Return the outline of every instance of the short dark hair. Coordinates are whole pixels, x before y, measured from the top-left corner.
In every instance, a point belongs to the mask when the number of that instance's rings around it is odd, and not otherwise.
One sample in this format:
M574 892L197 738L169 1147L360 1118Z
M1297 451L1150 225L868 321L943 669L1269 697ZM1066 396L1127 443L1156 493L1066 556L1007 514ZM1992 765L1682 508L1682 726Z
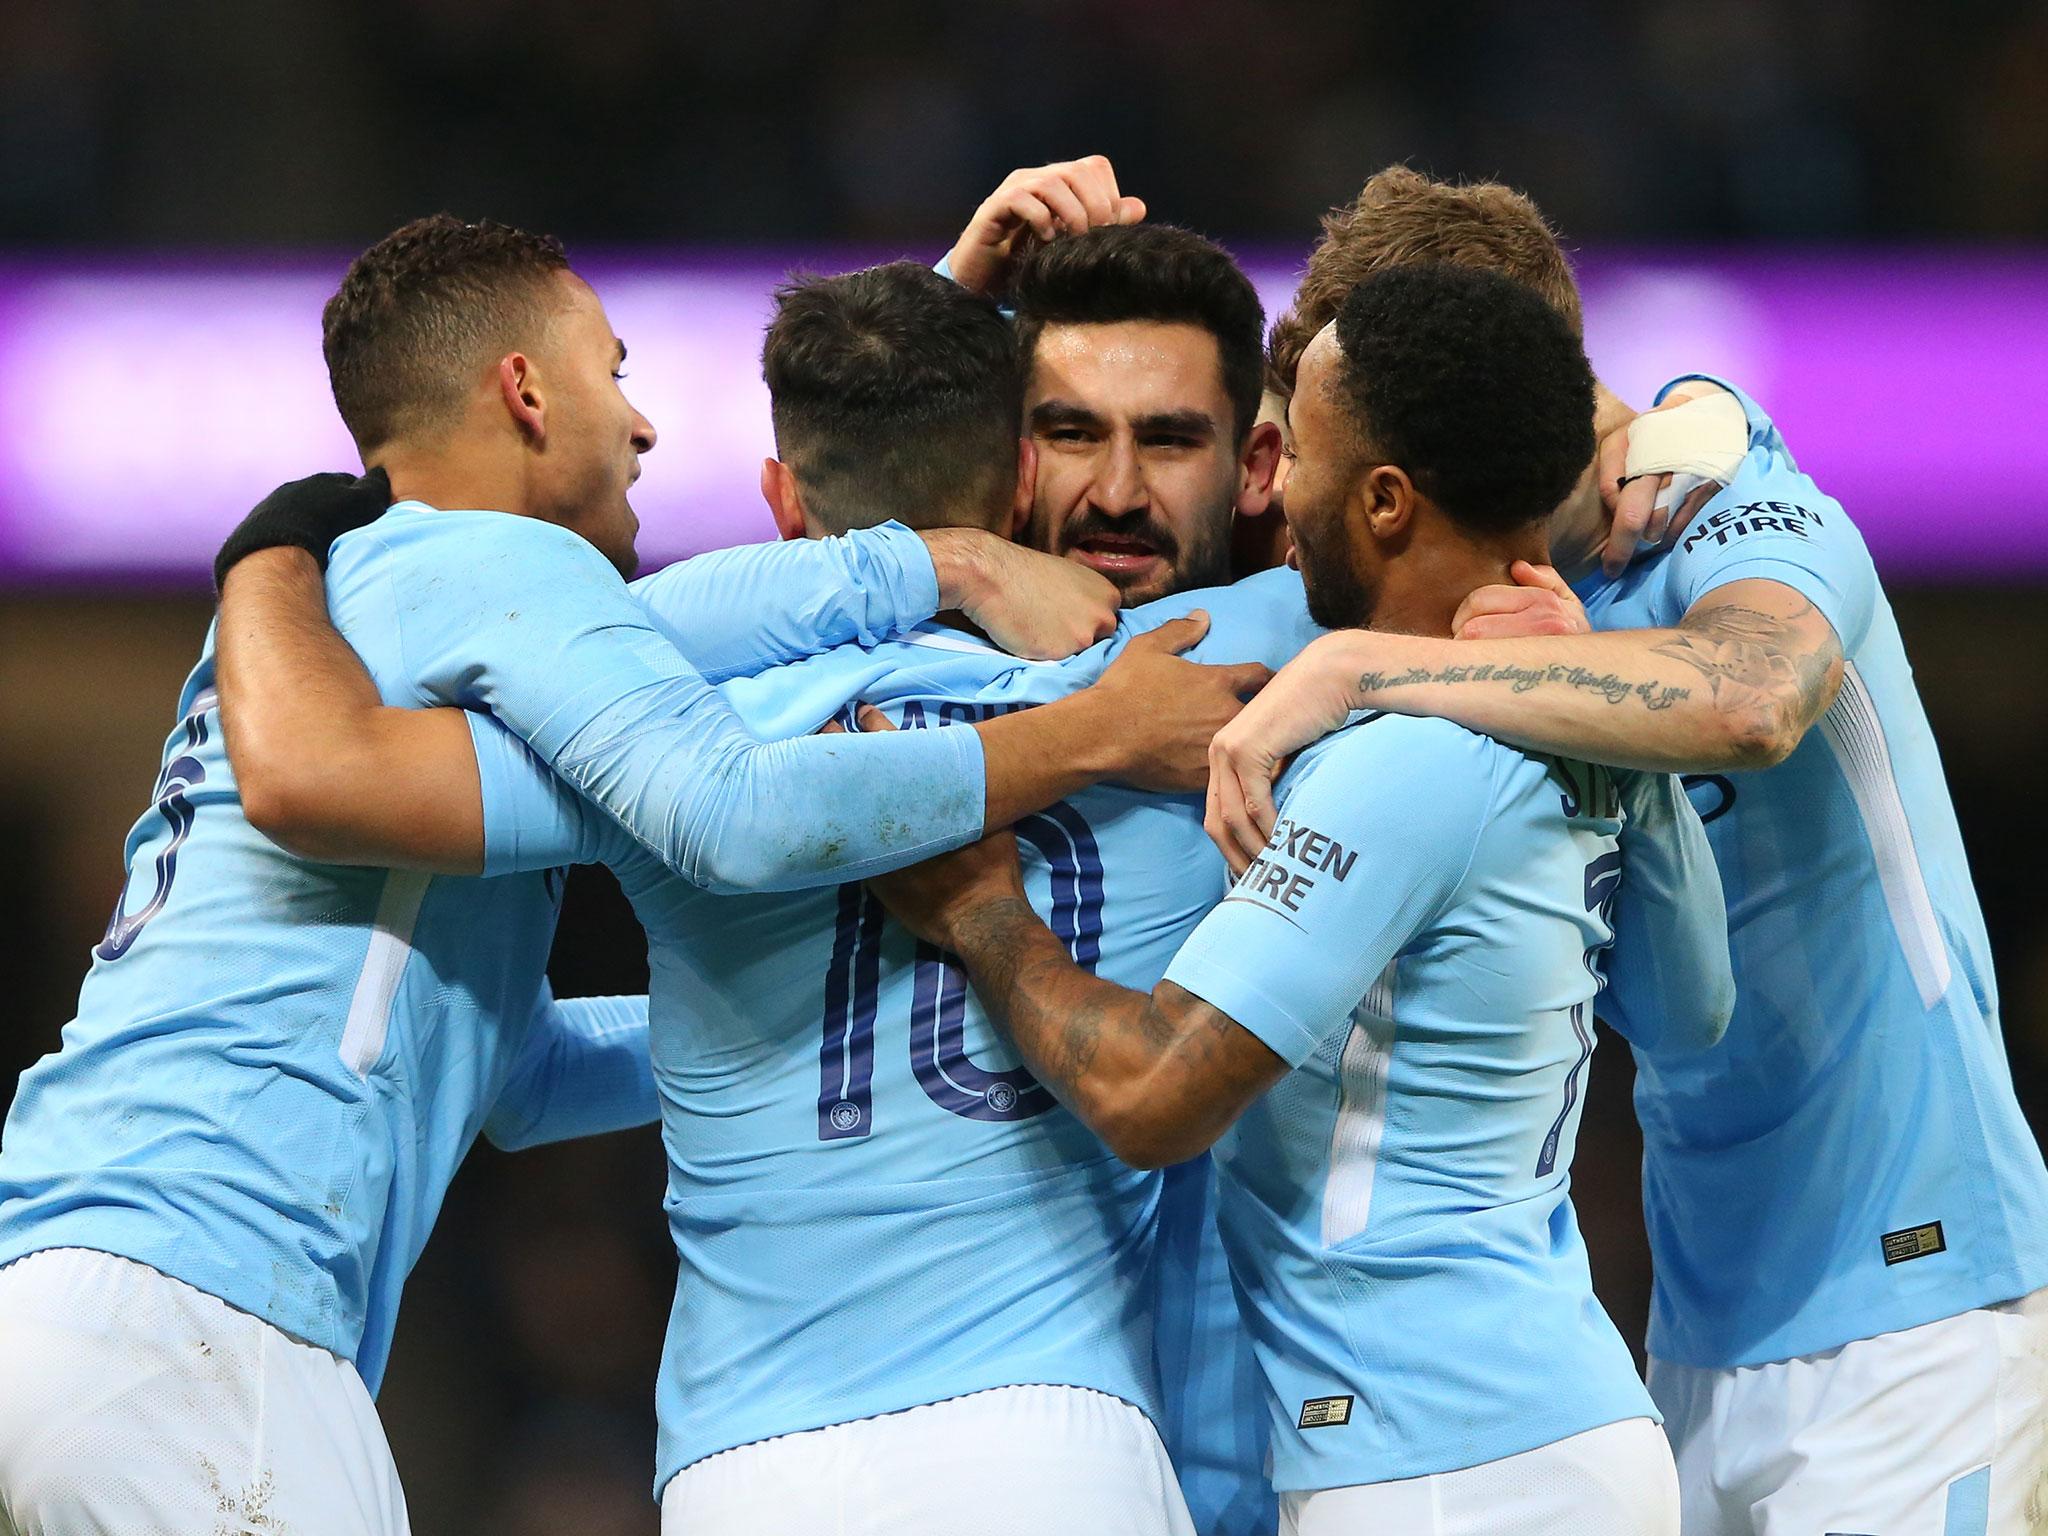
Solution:
M798 478L810 516L835 533L894 519L915 528L943 526L968 518L991 520L1008 508L1016 482L1023 393L1015 337L994 303L951 282L918 262L900 261L832 277L799 276L777 290L762 356L778 452Z
M1260 403L1264 310L1252 283L1228 252L1201 235L1170 225L1146 223L1101 227L1028 250L1018 263L1010 300L1017 316L1020 349L1028 368L1044 326L1055 324L1109 324L1134 321L1189 324L1210 332L1218 345L1224 389L1235 415L1235 440L1241 444L1254 425Z
M1405 470L1419 490L1455 521L1482 535L1512 531L1549 514L1569 493L1594 456L1594 378L1578 337L1565 317L1528 287L1494 273L1437 263L1386 268L1353 287L1336 316L1336 339L1343 358L1329 387L1357 422L1368 453Z
M444 212L414 221L386 236L356 258L323 311L323 351L337 408L362 453L398 437L442 425L459 410L475 372L497 355L531 341L553 313L546 284L569 265L560 241L487 220L470 223Z
M1437 180L1398 163L1370 177L1352 204L1331 210L1321 219L1323 234L1312 251L1291 307L1276 321L1268 345L1267 387L1283 395L1291 393L1300 358L1313 336L1332 320L1349 289L1373 272L1405 263L1438 262L1500 273L1533 289L1565 317L1575 332L1583 333L1581 301L1572 269L1559 237L1527 195L1495 182L1457 183Z

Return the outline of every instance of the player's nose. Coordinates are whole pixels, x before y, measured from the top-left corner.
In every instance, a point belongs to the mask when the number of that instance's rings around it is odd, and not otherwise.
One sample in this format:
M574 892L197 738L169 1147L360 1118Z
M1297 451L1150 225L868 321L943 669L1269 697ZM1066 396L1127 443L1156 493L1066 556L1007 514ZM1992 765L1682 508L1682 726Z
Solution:
M1091 489L1091 500L1098 509L1112 516L1127 515L1145 510L1149 503L1148 489L1135 453L1123 447L1113 447Z
M643 454L650 452L655 446L657 439L656 429L646 417L635 411L633 421L632 443L636 453Z

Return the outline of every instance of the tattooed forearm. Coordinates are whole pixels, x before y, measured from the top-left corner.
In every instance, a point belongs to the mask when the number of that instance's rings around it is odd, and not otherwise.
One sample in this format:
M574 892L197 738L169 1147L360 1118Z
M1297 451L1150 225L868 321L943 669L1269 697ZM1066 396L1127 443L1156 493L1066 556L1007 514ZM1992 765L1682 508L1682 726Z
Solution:
M1743 744L1744 758L1777 760L1830 703L1842 672L1842 653L1832 628L1811 602L1788 591L1784 613L1725 602L1695 610L1672 631L1638 632L1649 645L1622 660L1608 649L1601 660L1620 660L1620 666L1591 666L1565 661L1486 661L1365 670L1356 677L1360 701L1402 707L1387 695L1430 687L1505 689L1513 695L1570 692L1613 706L1633 705L1653 714L1692 702L1696 696ZM1433 700L1427 709L1465 719L1465 711ZM1682 668L1675 676L1659 663Z
M1705 679L1715 707L1742 722L1745 729L1777 741L1795 741L1831 701L1843 667L1840 644L1832 628L1811 602L1802 598L1781 615L1729 603L1688 613L1673 637L1653 647L1656 653L1693 668Z
M1394 689L1434 684L1506 684L1513 693L1523 694L1542 687L1558 687L1595 695L1613 706L1635 701L1652 711L1667 709L1691 697L1691 689L1655 678L1627 679L1612 671L1598 672L1582 666L1560 663L1523 666L1505 663L1479 663L1432 668L1412 667L1398 673L1370 670L1361 674L1357 685L1360 693L1375 694Z
M982 1004L1011 1037L1029 1068L1056 1096L1133 1166L1161 1166L1200 1153L1286 1069L1281 1059L1222 1012L1170 983L1148 996L1101 979L1077 966L1065 948L1021 899L989 902L958 920L951 936Z
M956 935L956 947L967 965L977 994L993 1018L1011 1035L1034 1072L1066 1104L1085 1114L1075 1095L1095 1062L1105 1033L1132 1022L1148 999L1082 971L1025 900L986 903L962 921Z

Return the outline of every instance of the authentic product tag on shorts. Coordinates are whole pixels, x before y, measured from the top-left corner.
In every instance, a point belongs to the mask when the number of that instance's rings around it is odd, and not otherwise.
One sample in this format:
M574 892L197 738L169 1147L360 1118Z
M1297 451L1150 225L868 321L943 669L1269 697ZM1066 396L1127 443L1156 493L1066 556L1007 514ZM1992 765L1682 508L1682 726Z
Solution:
M1302 1404L1297 1428L1305 1430L1319 1427L1340 1426L1349 1423L1353 1398L1348 1395L1307 1400Z
M1941 1223L1939 1221L1884 1234L1881 1239L1884 1261L1887 1266L1946 1251L1945 1240Z

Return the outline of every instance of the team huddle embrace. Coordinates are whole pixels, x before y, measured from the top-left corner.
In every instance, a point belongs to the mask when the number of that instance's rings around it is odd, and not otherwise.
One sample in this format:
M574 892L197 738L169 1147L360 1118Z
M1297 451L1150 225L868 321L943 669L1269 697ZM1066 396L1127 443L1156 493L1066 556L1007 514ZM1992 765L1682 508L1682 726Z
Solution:
M1889 607L1856 527L1737 382L1681 375L1639 414L1594 377L1569 262L1525 197L1389 168L1325 221L1290 308L1274 324L1228 253L1148 213L1100 156L1013 173L943 259L793 281L776 293L762 353L776 440L760 484L781 539L637 574L630 488L658 436L619 385L627 349L555 240L440 215L400 228L353 262L323 317L329 379L367 471L281 486L226 539L218 609L126 851L127 880L59 1048L24 1074L0 1143L0 1536L408 1532L405 1502L375 1409L404 1281L476 1136L508 1149L659 1122L679 1278L657 1378L656 1496L666 1534L1290 1536L1972 1536L2037 1529L2048 1500L2048 1171L2013 1097L1988 946L1941 768ZM1654 1288L1646 1381L1594 1295L1568 1184L1599 1019L1634 1052ZM556 999L544 976L568 865L613 871L648 937L648 997Z

